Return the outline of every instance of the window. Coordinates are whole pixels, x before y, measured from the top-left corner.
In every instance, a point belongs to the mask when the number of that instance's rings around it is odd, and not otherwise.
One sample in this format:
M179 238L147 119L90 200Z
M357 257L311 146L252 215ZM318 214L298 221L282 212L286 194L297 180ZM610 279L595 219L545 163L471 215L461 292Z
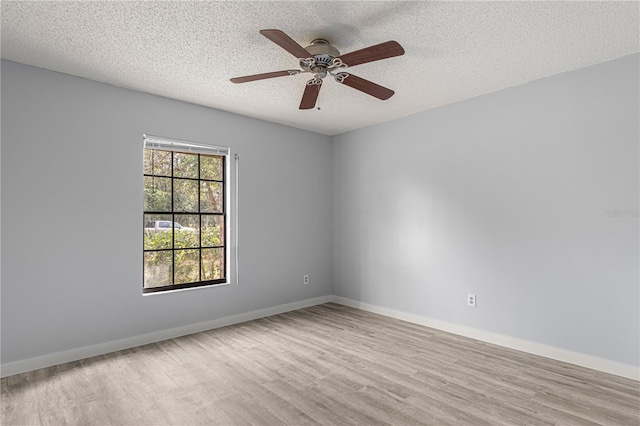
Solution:
M229 149L158 138L145 135L144 142L143 282L143 292L146 293L226 283L228 271L228 222L227 207L228 203L227 176Z

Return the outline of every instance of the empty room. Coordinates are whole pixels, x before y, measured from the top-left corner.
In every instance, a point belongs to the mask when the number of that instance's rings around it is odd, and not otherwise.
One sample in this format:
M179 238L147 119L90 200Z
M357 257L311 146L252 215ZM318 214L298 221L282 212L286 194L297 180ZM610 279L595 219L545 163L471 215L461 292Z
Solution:
M1 425L640 425L640 2L494 1L1 1L0 177L1 199L0 373Z

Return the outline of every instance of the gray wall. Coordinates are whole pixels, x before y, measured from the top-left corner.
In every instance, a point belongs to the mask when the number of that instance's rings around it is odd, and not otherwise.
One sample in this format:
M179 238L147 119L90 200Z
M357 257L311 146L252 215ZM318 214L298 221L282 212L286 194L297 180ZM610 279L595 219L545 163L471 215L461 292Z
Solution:
M332 264L333 294L374 305L537 342L637 366L640 358L639 230L637 212L639 205L639 156L638 55L634 55L345 134L333 138L334 211ZM466 307L466 293L477 293L477 309ZM607 211L616 209L621 217L607 217Z
M351 299L560 347L638 366L639 350L639 220L625 212L639 207L638 54L357 131L331 138L26 66L2 60L2 149L1 172L2 231L1 356L5 363L210 320L332 293ZM141 296L142 133L228 145L241 156L241 284L148 296ZM478 308L464 306L467 292L478 294ZM606 210L621 210L622 217L607 217ZM311 285L301 285L302 274L310 273Z
M330 294L331 146L329 137L136 92L2 60L2 179L2 280L1 323L3 363L111 341ZM228 146L241 157L240 231L241 253L241 284L147 296L141 295L142 265L142 133ZM311 283L304 287L301 276L310 274Z

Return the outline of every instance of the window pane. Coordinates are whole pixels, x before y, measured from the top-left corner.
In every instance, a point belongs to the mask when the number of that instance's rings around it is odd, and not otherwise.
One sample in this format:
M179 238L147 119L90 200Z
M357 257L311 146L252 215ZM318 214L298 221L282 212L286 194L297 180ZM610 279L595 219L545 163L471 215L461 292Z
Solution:
M198 154L189 154L176 152L174 155L174 177L198 178Z
M169 212L171 211L171 178L148 177L144 177L144 211Z
M220 246L224 245L224 217L220 215L202 215L202 246L205 247Z
M201 181L201 188L200 211L208 213L222 213L222 198L223 200L222 184L217 182Z
M200 254L198 249L191 249L187 250L175 250L175 284L188 283L199 281L200 259L199 260Z
M172 284L172 251L161 251L157 252L144 252L144 287L147 288L165 286Z
M160 215L154 215L144 214L144 249L147 250L168 249L172 248L172 234L171 230L172 222L172 215L168 214Z
M186 215L176 214L174 226L175 228L175 248L195 248L199 247L199 231L200 227L199 220L200 220L199 215Z
M149 174L165 176L171 176L171 151L165 151L149 149L144 149L144 174Z
M202 280L215 280L224 278L224 269L225 265L224 260L224 250L220 247L215 249L202 249Z
M198 181L181 179L174 179L174 212L198 212Z
M222 156L203 155L203 153L200 157L200 178L202 179L223 180L222 167Z

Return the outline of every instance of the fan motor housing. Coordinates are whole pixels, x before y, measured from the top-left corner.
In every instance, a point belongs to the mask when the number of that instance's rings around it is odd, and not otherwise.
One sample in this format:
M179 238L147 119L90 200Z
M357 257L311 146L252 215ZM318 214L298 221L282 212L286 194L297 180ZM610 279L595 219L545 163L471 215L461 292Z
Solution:
M323 39L316 39L311 42L311 45L304 48L314 57L319 55L322 56L326 55L334 58L340 56L340 52L334 47L330 45L328 41Z
M311 44L304 49L313 56L314 63L310 64L301 60L300 65L304 70L313 72L319 80L327 76L327 68L331 66L335 57L339 57L340 53L337 49L329 44L329 42L323 39L316 39L311 42Z

